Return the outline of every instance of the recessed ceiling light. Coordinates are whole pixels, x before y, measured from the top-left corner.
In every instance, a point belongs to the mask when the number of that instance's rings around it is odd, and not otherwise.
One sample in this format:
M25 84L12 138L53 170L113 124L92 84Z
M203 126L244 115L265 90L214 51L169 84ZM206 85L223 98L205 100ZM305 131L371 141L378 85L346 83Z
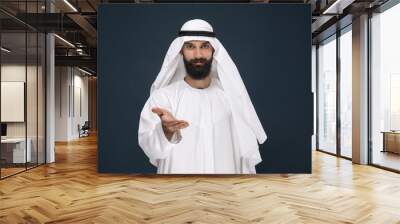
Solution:
M322 14L341 14L343 13L343 9L350 5L350 4L354 2L354 0L335 0L328 8L324 10Z
M73 11L78 12L78 10L69 2L67 1L69 0L63 0L65 4L67 4Z
M75 45L74 45L65 39L60 36L56 34L53 35L68 45L74 48L75 48Z
M79 70L84 73L90 75L88 76L92 76L92 74L87 71L82 69L78 67L78 71Z
M10 53L12 51L4 47L1 47L1 51L3 51L7 53Z

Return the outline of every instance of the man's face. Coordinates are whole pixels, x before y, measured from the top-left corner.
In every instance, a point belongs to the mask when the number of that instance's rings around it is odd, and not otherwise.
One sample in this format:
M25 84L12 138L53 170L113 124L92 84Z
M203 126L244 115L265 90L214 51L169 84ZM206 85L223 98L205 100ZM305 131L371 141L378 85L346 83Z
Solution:
M185 42L182 48L181 52L183 56L185 67L188 74L191 78L198 80L206 78L209 74L211 70L211 66L213 58L213 54L214 50L211 45L208 41L197 41L189 41Z

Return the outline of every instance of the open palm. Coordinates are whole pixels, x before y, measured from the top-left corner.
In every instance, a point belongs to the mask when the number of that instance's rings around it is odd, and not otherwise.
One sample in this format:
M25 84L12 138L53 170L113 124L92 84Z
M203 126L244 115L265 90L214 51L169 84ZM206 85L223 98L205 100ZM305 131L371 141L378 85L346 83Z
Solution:
M168 110L158 107L154 107L153 109L152 107L152 112L156 114L160 117L164 130L170 133L173 133L181 129L188 127L189 123L187 121L181 120L176 119Z

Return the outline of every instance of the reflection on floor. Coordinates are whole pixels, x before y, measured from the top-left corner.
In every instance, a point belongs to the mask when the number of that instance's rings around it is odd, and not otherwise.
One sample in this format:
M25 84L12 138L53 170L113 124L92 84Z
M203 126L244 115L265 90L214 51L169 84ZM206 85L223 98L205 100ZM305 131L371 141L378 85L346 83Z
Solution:
M382 152L377 150L375 151L374 151L372 159L373 160L373 164L375 164L393 169L400 170L400 155L390 152Z
M1 168L1 177L3 178L11 175L25 170L25 168L21 168L17 167L19 168Z
M2 163L1 165L2 167L0 171L1 173L1 178L5 178L6 177L26 170L26 167L29 169L36 166L36 164L34 163L29 163L25 166L25 164L6 164Z
M97 173L97 145L95 136L56 145L56 162L42 166L0 181L0 223L214 223L366 223L400 223L400 179L399 174L368 166L354 164L350 161L319 152L313 151L313 159L312 174L291 174L287 176L276 174L242 175L164 175L103 174Z
M341 155L345 157L352 158L352 149L350 148L341 148Z

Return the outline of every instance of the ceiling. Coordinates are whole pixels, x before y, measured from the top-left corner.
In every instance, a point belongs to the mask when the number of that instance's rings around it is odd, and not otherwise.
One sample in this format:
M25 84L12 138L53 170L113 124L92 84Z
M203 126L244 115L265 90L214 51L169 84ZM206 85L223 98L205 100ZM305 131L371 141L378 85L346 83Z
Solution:
M25 30L43 32L54 32L59 36L55 40L56 65L78 66L96 72L97 14L97 8L100 3L125 3L140 4L183 2L193 2L195 1L175 0L76 0L47 0L47 6L45 0L1 0L0 5L0 17L2 34L2 43L7 43L7 47L15 50L15 54L19 53L23 54L25 50L25 38L23 38ZM249 3L253 4L262 3L289 3L310 4L312 11L312 31L313 41L316 42L334 32L338 23L336 22L342 19L341 26L346 26L346 18L351 24L351 17L376 7L388 0L335 0L317 0L250 0L245 1L241 0L222 1L214 0L198 0L195 2L212 2ZM28 54L36 47L35 43L29 43L27 50Z

